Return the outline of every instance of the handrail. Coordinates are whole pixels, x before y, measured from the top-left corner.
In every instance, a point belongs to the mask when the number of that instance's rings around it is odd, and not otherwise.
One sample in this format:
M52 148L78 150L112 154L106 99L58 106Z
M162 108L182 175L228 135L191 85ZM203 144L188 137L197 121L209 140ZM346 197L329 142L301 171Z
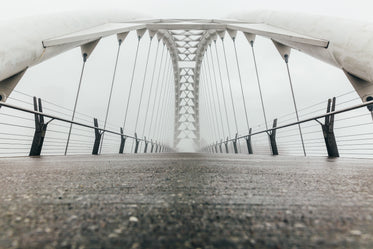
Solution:
M264 130L251 133L250 135L244 135L217 143L218 145L222 144L226 142L230 142L250 136L258 135L258 134L271 132L275 130L277 130L307 122L312 121L318 121L318 119L338 114L357 109L371 105L373 105L373 99L372 101L368 101L360 104L334 111L319 115L309 118L287 124L280 126Z
M128 138L136 139L140 141L145 141L145 140L141 138L137 138L134 136L123 134L113 131L89 125L74 121L63 118L48 114L21 107L0 101L0 106L2 106L13 109L33 114L42 115L40 116L51 118L51 119L48 123L52 121L52 120L56 120L69 123L96 130L100 130L99 131L113 134L127 137Z

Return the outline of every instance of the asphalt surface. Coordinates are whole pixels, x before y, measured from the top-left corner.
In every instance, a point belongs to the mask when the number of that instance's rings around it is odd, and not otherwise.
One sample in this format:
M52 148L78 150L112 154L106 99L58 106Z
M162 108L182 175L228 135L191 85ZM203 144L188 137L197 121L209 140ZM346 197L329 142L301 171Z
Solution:
M213 248L373 248L373 160L339 159L268 156L190 154L148 154L142 155L61 156L12 158L0 159L0 248Z

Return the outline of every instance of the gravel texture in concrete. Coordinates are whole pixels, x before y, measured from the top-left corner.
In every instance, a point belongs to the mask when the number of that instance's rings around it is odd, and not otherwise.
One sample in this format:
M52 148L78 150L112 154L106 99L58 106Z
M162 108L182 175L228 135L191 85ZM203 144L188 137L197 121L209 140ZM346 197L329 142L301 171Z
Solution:
M175 153L169 154L113 155L89 156L50 156L34 158L12 158L0 159L0 248L195 248L373 248L373 160L259 156Z

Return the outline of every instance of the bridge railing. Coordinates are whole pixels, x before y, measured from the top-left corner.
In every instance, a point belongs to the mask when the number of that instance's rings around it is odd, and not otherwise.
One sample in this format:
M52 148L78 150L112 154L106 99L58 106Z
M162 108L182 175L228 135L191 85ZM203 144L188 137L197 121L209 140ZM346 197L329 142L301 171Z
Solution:
M117 152L121 154L125 152L126 141L132 140L132 147L127 149L126 152L141 153L157 153L171 151L169 147L145 138L138 137L136 133L133 135L125 134L122 127L117 130L99 128L99 122L97 118L92 118L92 124L87 124L90 119L88 115L75 119L81 121L74 121L67 118L68 114L54 110L58 115L43 113L43 101L39 98L33 97L32 109L0 101L0 110L9 109L24 113L32 114L34 118L17 115L14 111L10 113L2 111L0 115L3 116L1 124L3 129L0 133L2 137L0 144L1 156L16 156L25 155L25 150L29 151L28 156L38 156L42 154L62 154L64 149L66 155L67 151L71 154L85 154L90 153L97 156L105 146L110 149L111 153L115 153L115 147ZM75 138L70 140L72 143L68 148L66 134L66 130L69 125L74 125L75 132L70 134ZM108 141L103 144L103 134L106 134L105 141ZM47 149L42 153L45 144L47 144ZM19 99L17 100L26 104L31 104ZM55 126L51 129L47 128L53 124ZM30 122L35 123L32 128ZM24 132L17 130L18 129L23 129ZM44 108L47 110L53 110L49 108ZM52 137L46 134L51 133ZM113 146L114 142L117 146Z
M350 123L344 126L334 127L336 121L352 120L368 114L355 114L351 116L338 119L334 116L344 113L347 113L367 106L370 111L373 107L373 101L370 101L336 110L336 98L328 99L327 111L326 113L302 119L299 121L286 123L279 125L278 119L273 119L272 128L255 131L252 129L246 134L242 135L236 134L235 138L229 138L202 148L202 151L213 153L242 153L243 150L249 154L254 154L256 150L254 147L252 142L255 137L266 135L268 138L270 151L272 155L279 155L280 148L278 144L278 133L290 128L296 128L296 126L314 121L319 128L318 130L313 129L309 133L316 138L311 142L319 147L324 143L328 157L339 157L339 145L343 151L346 146L350 146L349 150L356 150L364 152L359 154L355 152L346 153L357 156L369 154L369 149L362 147L363 145L373 144L366 141L370 138L365 138L364 135L369 135L368 133L354 134L350 134L339 136L337 140L333 130L349 128L351 129L356 128L358 129L363 126L372 124L372 122L364 123ZM292 144L286 143L286 146L300 146L298 141ZM301 128L315 128L315 124L310 124ZM323 139L316 137L319 132ZM307 146L309 152L311 147L311 151L314 146ZM340 145L336 142L348 142ZM289 136L286 131L283 137ZM289 135L300 136L296 133ZM364 137L354 138L358 135ZM241 149L244 145L245 149ZM302 134L308 134L306 132Z

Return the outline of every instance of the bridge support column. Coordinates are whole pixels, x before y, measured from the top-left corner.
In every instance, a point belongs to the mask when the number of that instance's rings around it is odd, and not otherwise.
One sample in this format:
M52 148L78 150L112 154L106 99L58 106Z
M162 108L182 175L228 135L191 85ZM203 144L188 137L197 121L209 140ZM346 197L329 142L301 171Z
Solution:
M247 147L248 151L248 154L253 154L252 146L251 142L251 138L252 128L249 129L249 134L246 138Z
M100 132L98 128L98 121L95 117L94 119L95 133L95 140L92 152L93 155L98 155L98 153L100 145L101 137L103 133L104 132Z
M33 140L29 155L30 156L40 156L46 132L48 123L46 125L44 122L44 118L42 115L36 114L34 115L35 121L35 131ZM36 111L42 112L42 106L41 99L39 98L33 97L34 109Z
M276 140L276 130L272 130L271 132L267 132L269 136L270 142L272 153L274 155L278 155L278 150ZM274 119L273 124L273 128L276 128L277 124L277 119Z
M334 130L334 115L330 115L325 117L325 124L320 123L322 127L323 135L327 151L329 157L339 157L339 153L335 137ZM328 100L327 113L335 111L336 98L334 97L331 101L331 99Z
M137 136L137 133L135 133L135 148L134 153L138 153L138 150L140 141Z
M235 154L238 154L237 141L238 132L237 134L236 132L235 139L233 141L233 146Z
M125 144L126 140L126 138L123 134L123 128L120 128L121 138L121 140L119 152L121 154L123 154Z

